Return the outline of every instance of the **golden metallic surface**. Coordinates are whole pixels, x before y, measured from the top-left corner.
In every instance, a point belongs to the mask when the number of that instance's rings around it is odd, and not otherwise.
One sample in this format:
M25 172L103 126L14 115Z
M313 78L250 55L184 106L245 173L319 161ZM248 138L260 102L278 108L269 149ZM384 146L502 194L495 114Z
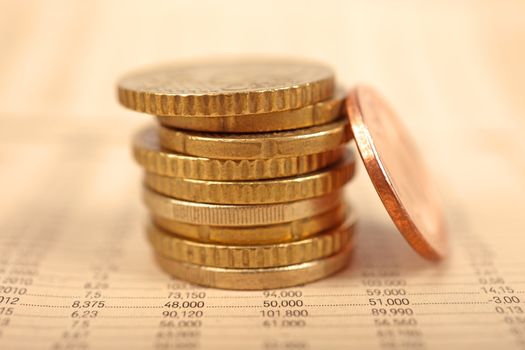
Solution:
M157 262L164 271L173 276L195 284L211 287L218 288L238 290L260 290L290 287L318 280L329 276L343 269L350 261L352 246L351 242L337 253L329 257L299 264L273 268L245 269L240 269L209 267L173 260L162 256L158 254L155 255Z
M325 167L336 162L342 158L344 151L344 147L340 147L321 153L293 157L245 160L226 160L189 156L164 150L159 143L156 127L149 127L140 131L135 137L133 143L133 151L136 161L148 172L166 176L191 179L226 181L253 180L288 177L312 172Z
M217 159L263 159L299 156L324 152L341 146L352 138L351 130L347 120L344 118L328 124L302 129L269 133L249 134L218 134L183 131L165 127L161 127L159 133L161 145L166 148L181 153L196 156Z
M335 120L342 115L346 93L342 91L337 91L334 98L296 109L279 112L255 114L251 114L239 116L216 116L212 118L206 117L174 116L158 116L158 121L165 126L189 130L205 132L238 133L270 132L303 128L325 124Z
M158 216L169 219L193 224L217 226L258 226L289 222L322 213L332 209L340 205L342 200L342 191L333 192L324 196L287 203L256 205L242 205L208 204L180 200L164 196L144 187L144 202L154 216Z
M289 202L321 196L340 189L353 177L355 169L355 160L352 152L348 150L343 160L327 168L311 173L294 177L278 179L271 179L255 181L215 181L168 177L150 173L145 174L144 183L150 188L159 193L179 199L204 203L229 204L264 204Z
M279 224L259 226L241 227L214 226L190 224L159 217L152 217L153 223L158 227L166 231L185 238L199 241L205 243L211 243L237 245L250 245L273 244L294 241L306 238L318 233L339 225L344 221L346 214L346 205L341 205L333 209L317 215L289 222ZM353 221L355 219L353 211L349 211Z
M230 116L276 112L301 108L332 97L334 90L334 75L331 69L319 63L286 59L215 59L163 65L132 73L121 79L118 85L118 95L120 103L126 107L138 111L156 115L171 116Z
M156 253L171 259L204 266L230 268L259 268L276 267L297 264L329 256L341 250L350 241L353 231L353 222L346 222L339 226L302 240L268 245L254 245L244 246L211 244L185 239L166 232L152 225L148 226L148 235Z
M369 175L383 203L398 229L413 248L422 256L431 260L436 260L441 258L445 255L447 246L445 221L440 201L434 184L424 162L410 136L392 109L376 91L368 87L358 86L350 92L346 104L347 112L355 137L358 148Z

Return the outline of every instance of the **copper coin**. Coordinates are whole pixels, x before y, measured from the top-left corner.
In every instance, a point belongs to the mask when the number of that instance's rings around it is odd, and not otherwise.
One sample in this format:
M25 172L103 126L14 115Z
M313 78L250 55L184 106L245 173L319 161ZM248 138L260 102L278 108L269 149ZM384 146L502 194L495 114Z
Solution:
M445 222L438 194L423 160L408 133L391 108L376 91L366 86L358 86L349 93L346 103L346 109L358 148L368 173L387 211L398 229L413 248L422 256L431 260L438 260L444 256L447 248Z

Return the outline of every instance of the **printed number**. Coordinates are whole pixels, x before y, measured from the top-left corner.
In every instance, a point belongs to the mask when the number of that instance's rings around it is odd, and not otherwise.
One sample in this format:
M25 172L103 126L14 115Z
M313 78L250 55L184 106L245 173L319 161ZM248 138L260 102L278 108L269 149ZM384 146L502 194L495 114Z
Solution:
M0 307L0 315L2 315L9 316L13 314L14 309L11 307Z
M275 300L264 300L263 302L263 306L266 307L302 307L304 304L302 300L298 299L286 300L287 299L283 300L279 300L281 301Z
M74 301L72 305L73 308L103 308L105 305L105 301L98 300L90 301L80 301L76 300L78 301Z
M409 299L405 298L390 298L384 299L374 298L370 298L368 303L372 306L382 305L391 306L397 306L408 305L410 304Z
M96 318L98 315L98 311L74 311L71 315L72 318Z
M8 294L23 295L27 293L27 288L22 288L10 286L0 286L0 293L3 294Z
M8 297L0 296L0 304L12 305L16 305L19 301L20 299L17 297Z
M282 290L278 291L264 291L263 293L264 297L277 297L275 298L286 297L290 298L297 297L301 297L303 294L301 290Z
M177 301L172 301L164 304L164 307L173 308L203 308L204 306L204 301L185 301L181 302Z
M410 308L393 308L389 309L381 308L372 308L371 311L372 315L377 316L409 316L414 314L413 310Z
M406 295L406 290L401 288L384 289L380 289L379 288L375 289L367 289L366 292L368 296L391 296Z
M495 296L491 299L497 304L509 304L516 303L516 304L520 303L520 299L516 296L505 296L501 297L497 296Z

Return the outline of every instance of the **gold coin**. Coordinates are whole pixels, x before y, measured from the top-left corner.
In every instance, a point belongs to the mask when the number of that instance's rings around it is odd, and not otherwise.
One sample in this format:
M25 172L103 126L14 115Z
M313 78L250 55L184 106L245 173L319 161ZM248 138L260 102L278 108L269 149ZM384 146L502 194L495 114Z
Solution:
M342 147L315 154L294 157L244 160L222 160L190 156L169 152L162 149L159 144L157 130L153 127L148 127L139 132L134 139L133 151L136 161L149 172L167 176L192 179L228 181L245 180L255 180L259 179L288 177L311 172L323 168L340 160L344 152L344 148Z
M144 202L154 216L158 216L169 219L193 224L217 226L253 226L268 225L293 221L325 212L339 206L342 200L342 192L338 191L319 197L287 203L256 205L240 205L208 204L179 200L161 195L144 187Z
M152 225L148 226L148 235L156 253L171 259L204 266L230 268L256 268L277 267L301 263L329 256L342 249L350 240L353 230L353 223L347 221L342 225L319 234L302 240L269 245L258 245L242 246L209 244L185 239L166 232Z
M345 205L341 205L336 208L317 215L290 222L278 224L261 226L241 227L211 226L190 224L159 217L151 217L154 224L164 230L189 239L197 240L204 243L213 243L237 245L249 245L272 244L287 242L303 239L333 227L340 225L345 218L346 209ZM350 215L354 215L351 211Z
M320 153L339 147L351 139L352 135L348 122L345 118L328 124L302 129L269 133L249 134L225 134L225 135L184 131L161 127L159 133L161 146L176 152L196 156L218 159L263 159L298 156Z
M343 160L325 169L312 173L295 177L280 179L271 179L256 181L213 181L182 178L168 177L150 173L145 173L145 185L157 192L178 199L204 203L231 204L262 204L290 202L314 197L318 197L340 189L353 177L355 168L355 160L352 152L348 151Z
M238 269L209 267L173 260L156 254L156 259L162 269L169 274L177 278L196 284L210 287L237 290L258 290L290 287L318 280L329 276L341 270L349 263L351 255L352 243L350 242L347 246L337 253L329 257L304 263L287 266L272 268L248 269Z
M325 124L330 122L342 115L342 109L345 96L344 92L339 91L334 98L297 109L279 112L255 114L251 114L239 116L216 116L212 118L206 117L172 116L158 116L159 122L163 125L176 128L190 130L205 132L240 133L266 132L296 129Z
M211 61L195 61L177 64L170 64L144 70L126 76L118 83L118 97L122 105L137 111L158 115L185 116L204 116L225 115L229 116L275 112L299 108L330 98L334 91L334 75L332 69L317 63L283 59L239 59L221 60L215 59Z

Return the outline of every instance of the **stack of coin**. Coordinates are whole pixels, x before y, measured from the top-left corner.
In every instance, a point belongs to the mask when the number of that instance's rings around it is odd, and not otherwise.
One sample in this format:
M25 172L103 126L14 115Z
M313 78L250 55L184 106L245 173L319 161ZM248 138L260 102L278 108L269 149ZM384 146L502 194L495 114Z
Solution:
M342 115L344 95L336 90L332 70L318 63L270 59L266 60L218 60L211 62L193 62L162 66L128 75L119 82L119 101L126 107L156 116L160 124L144 129L136 135L133 146L135 159L145 169L144 200L151 214L151 221L147 230L157 261L164 270L177 277L197 284L230 289L261 289L287 287L323 278L343 268L349 260L355 217L343 200L342 187L353 177L355 164L354 154L344 146L353 137L347 120Z

